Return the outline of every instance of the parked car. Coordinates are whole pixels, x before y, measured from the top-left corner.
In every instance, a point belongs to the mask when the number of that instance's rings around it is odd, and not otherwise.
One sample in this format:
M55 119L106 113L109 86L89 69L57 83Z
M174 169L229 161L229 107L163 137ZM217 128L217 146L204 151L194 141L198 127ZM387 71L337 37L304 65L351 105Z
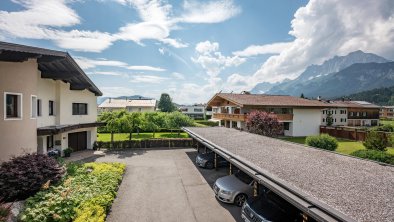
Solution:
M214 159L215 155L214 152L208 152L206 153L198 154L196 158L196 164L200 167L211 169L215 168L214 167ZM228 164L228 162L222 157L218 155L218 167L225 166L229 165Z
M243 205L241 215L242 219L246 222L264 222L271 221L269 222L281 221L298 222L302 221L302 216L301 211L276 194L269 190L262 194L257 197L253 198L249 198Z
M253 178L241 171L239 171L234 174L228 176L222 177L217 179L213 186L213 189L216 197L221 201L227 203L232 203L240 207L242 206L247 199L253 195Z

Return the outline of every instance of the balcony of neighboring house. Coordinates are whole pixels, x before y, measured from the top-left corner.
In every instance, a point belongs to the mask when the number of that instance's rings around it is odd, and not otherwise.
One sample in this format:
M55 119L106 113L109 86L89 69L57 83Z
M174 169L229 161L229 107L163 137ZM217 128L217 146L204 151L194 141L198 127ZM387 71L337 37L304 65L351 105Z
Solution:
M237 107L222 107L215 110L216 112L213 113L213 118L216 119L225 120L238 121L242 121L242 122L246 121L246 120L248 113L244 113L244 114L241 113L241 109ZM291 113L279 113L271 112L273 113L278 117L279 121L284 122L288 122L293 120L293 114Z

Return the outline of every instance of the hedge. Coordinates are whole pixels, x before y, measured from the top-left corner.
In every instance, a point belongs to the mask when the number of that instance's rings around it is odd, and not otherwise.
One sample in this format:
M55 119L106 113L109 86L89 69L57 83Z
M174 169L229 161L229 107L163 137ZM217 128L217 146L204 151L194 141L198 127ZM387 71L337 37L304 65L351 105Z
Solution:
M150 148L167 147L171 148L176 147L191 147L192 145L192 139L190 138L174 138L172 139L158 139L138 140L114 141L112 146L111 147L111 142L105 142L97 141L95 146L99 149L101 148L112 149L118 149L139 148Z
M62 183L56 186L52 186L45 188L34 196L26 200L26 206L19 216L19 220L23 222L50 222L54 221L63 222L76 221L91 222L105 222L106 214L109 210L116 196L118 187L122 179L123 174L125 170L125 164L115 163L92 163L78 164L72 163L68 171L69 175Z
M219 122L210 121L206 120L195 120L195 122L203 125L212 127L220 125L219 124Z
M394 155L388 153L383 151L373 150L358 150L354 152L349 155L355 156L361 158L368 159L376 161L394 165Z

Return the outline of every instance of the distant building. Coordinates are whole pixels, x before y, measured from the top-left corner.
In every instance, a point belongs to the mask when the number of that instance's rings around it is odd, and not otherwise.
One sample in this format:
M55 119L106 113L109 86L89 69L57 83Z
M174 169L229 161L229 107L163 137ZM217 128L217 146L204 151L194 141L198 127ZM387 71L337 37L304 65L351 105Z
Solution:
M332 126L350 126L354 127L365 126L375 126L379 125L379 113L380 107L371 103L363 101L347 101L342 100L338 101L324 101L328 104L336 107L327 108L322 110L322 120L321 125L327 125L327 118L330 114L333 121L332 122Z
M125 110L129 112L152 112L156 110L156 100L154 99L123 99L119 99L107 98L103 103L98 106L98 112L99 114L106 111L112 111Z
M382 118L393 119L394 117L394 106L384 106L380 107L379 115L381 119Z
M186 115L193 119L203 119L208 118L206 115L206 109L205 105L199 104L195 104L197 105L180 105L179 108L180 112L181 112Z

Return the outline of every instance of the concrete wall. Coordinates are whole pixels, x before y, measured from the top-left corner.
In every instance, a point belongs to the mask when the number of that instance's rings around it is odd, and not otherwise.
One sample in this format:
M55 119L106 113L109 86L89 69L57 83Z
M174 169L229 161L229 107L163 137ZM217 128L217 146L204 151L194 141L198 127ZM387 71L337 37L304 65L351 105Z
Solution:
M126 107L126 110L130 112L153 112L155 111L155 107Z
M295 109L297 108L293 109L293 114L294 114L292 126L292 135L290 136L301 136L318 135L319 133L319 128L321 121L321 110L319 109Z
M37 137L36 130L37 126L36 119L31 117L31 95L37 95L37 63L35 59L32 59L25 62L0 62L0 94L0 156L0 162L7 160L12 156L16 156L28 152L36 152L37 148ZM4 108L5 104L4 97L4 92L21 93L22 95L22 117L17 120L5 120L4 115Z
M38 70L37 77L37 99L41 99L41 116L37 116L37 127L49 126L57 124L56 123L56 115L54 116L49 116L49 101L55 101L55 105L57 103L56 92L56 85L57 85L56 81L55 81L51 79L42 79L41 76L40 72Z

